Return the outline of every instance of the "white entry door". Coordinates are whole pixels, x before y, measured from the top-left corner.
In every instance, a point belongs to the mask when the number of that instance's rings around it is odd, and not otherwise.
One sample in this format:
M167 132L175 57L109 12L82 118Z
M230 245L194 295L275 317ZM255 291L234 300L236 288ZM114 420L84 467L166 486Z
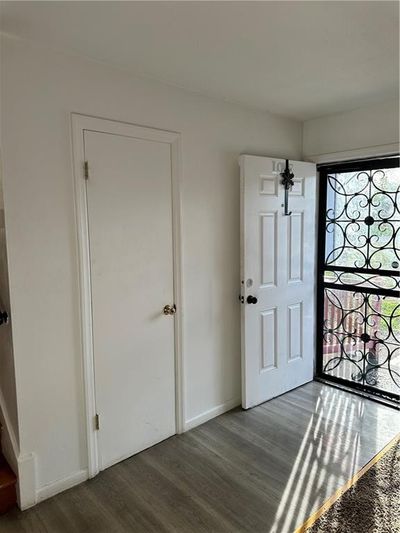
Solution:
M244 408L249 408L284 393L313 379L314 352L315 240L316 225L315 210L316 166L310 163L290 161L290 168L294 175L294 185L289 194L289 216L284 215L284 191L280 174L285 169L285 160L243 155L240 160L241 174L241 271L242 329L242 404Z
M162 440L175 434L175 389L174 314L164 314L163 307L169 305L174 313L171 170L171 147L169 143L94 131L84 131L85 158L88 162L87 199L91 276L93 339L96 407L99 417L98 446L99 470L103 469Z

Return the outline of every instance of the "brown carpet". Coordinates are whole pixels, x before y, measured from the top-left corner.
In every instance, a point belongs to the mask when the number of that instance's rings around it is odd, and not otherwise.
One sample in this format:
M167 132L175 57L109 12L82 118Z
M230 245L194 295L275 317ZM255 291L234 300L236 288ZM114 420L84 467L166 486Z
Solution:
M384 456L360 478L356 484L351 488L323 515L306 531L309 533L400 533L400 442L388 450Z

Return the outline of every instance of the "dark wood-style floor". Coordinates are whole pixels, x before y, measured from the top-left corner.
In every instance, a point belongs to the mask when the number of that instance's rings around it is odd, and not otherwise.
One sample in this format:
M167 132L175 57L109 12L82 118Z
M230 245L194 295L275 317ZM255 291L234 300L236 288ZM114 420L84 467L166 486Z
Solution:
M97 477L44 502L25 512L14 510L0 518L0 531L6 533L145 532L221 533L225 532L278 533L291 532L394 437L400 426L400 413L390 408L322 384L313 382L246 412L238 408L182 435L175 436L101 473Z

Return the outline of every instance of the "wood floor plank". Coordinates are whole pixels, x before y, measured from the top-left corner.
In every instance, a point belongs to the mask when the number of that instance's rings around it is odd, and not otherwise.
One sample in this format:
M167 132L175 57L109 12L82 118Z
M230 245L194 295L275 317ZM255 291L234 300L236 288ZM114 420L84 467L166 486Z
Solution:
M400 413L388 407L320 383L313 382L247 411L237 408L182 435L175 436L101 473L95 478L50 499L25 512L14 510L0 518L0 533L280 533L290 533L298 527L396 435L400 427Z

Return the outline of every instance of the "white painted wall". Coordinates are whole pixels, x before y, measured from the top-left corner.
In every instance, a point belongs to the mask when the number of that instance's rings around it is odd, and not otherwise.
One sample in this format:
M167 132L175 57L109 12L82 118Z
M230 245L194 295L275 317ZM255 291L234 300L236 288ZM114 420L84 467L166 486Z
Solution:
M188 93L175 88L135 78L129 74L92 61L56 54L26 42L4 36L2 50L2 127L5 172L4 179L15 358L20 425L21 454L33 452L37 458L37 488L46 495L69 482L57 483L86 468L79 319L76 230L74 213L69 118L70 111L182 132L183 180L182 186L183 218L184 347L186 392L186 418L189 427L240 401L239 242L239 153L245 153L301 159L301 124L296 122Z
M398 150L399 138L399 101L395 100L348 112L325 116L315 119L306 121L303 126L303 158L313 160L318 156L330 154L334 157L337 152L359 151L359 156L389 153Z

